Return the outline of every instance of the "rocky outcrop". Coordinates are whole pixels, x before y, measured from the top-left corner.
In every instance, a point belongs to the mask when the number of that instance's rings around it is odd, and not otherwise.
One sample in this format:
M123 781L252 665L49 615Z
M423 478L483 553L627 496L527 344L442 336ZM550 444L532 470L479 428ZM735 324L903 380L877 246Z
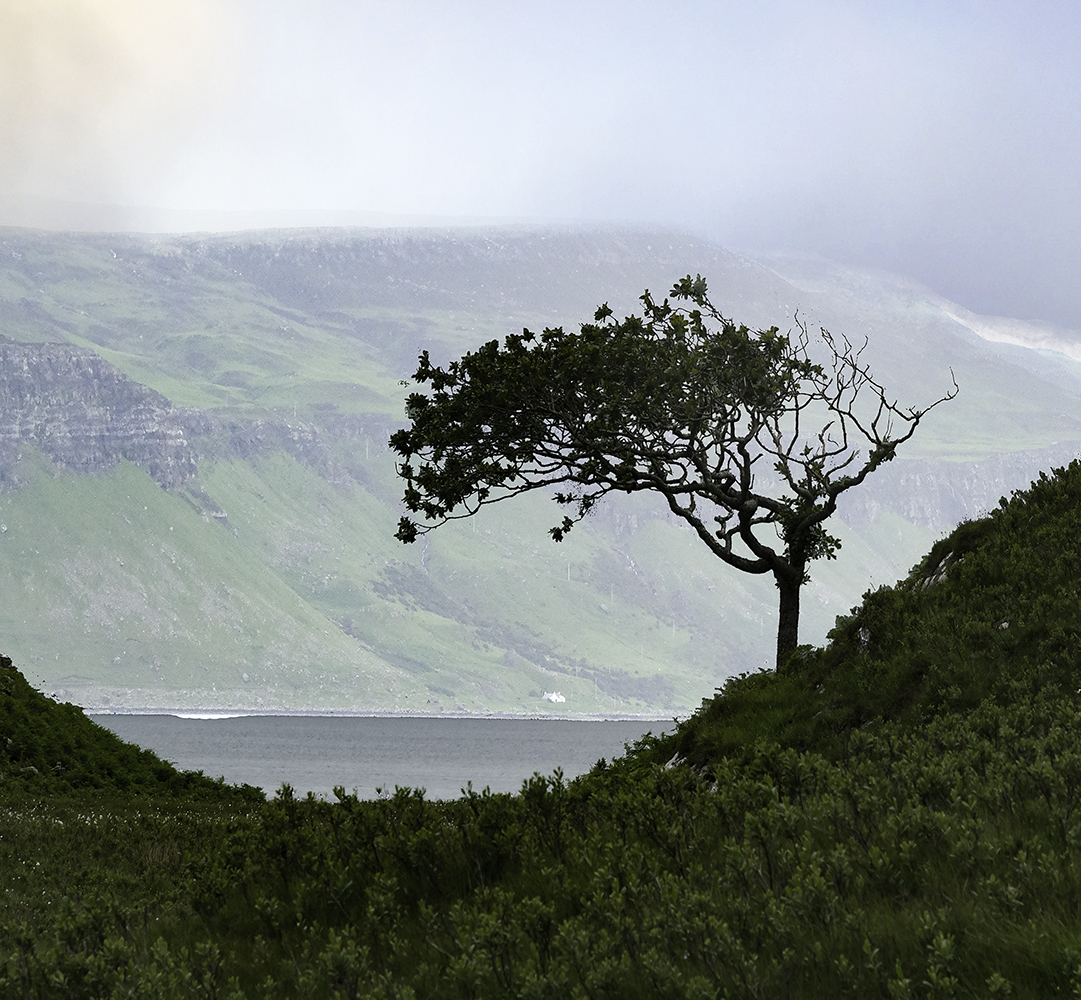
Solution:
M187 437L191 441L199 459L239 458L245 460L267 455L279 450L292 455L297 461L313 469L329 481L338 484L348 481L348 474L334 460L317 427L307 422L288 423L279 419L261 419L245 420L233 417L223 417L194 409L181 410L181 420Z
M392 427L374 425L331 411L320 414L319 425L307 421L289 422L274 418L245 419L174 406L165 396L132 380L95 353L69 344L16 342L0 335L0 489L19 487L18 464L23 446L32 445L41 450L57 467L81 472L106 473L123 458L146 469L161 487L172 490L194 479L197 460L250 459L282 450L338 486L365 480L364 473L348 461L351 449L368 437L386 441ZM344 445L340 456L333 456L327 440Z
M1044 449L990 455L980 461L937 461L897 459L880 468L860 486L843 495L839 508L840 514L849 525L859 527L869 522L880 512L892 511L912 523L936 530L947 530L962 521L983 516L998 506L1000 498L1027 487L1043 471L1066 465L1079 456L1079 442L1069 441Z
M179 412L164 396L132 380L93 352L66 344L27 344L0 337L0 486L18 485L17 464L22 446L35 445L58 467L83 472L105 472L115 467L122 458L142 467L164 488L178 487L196 474L194 454L184 432Z

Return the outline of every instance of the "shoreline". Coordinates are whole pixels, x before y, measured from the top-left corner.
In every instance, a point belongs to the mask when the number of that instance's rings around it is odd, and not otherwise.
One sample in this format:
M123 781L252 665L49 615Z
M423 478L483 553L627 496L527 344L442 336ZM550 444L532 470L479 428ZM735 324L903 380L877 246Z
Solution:
M662 722L671 723L680 720L669 715L662 716L654 713L557 713L457 712L425 713L421 712L300 709L289 711L265 711L235 708L211 708L203 709L181 708L169 709L156 707L152 708L112 709L79 707L87 717L146 716L172 717L188 721L222 721L238 718L376 718L428 720L445 719L488 721Z

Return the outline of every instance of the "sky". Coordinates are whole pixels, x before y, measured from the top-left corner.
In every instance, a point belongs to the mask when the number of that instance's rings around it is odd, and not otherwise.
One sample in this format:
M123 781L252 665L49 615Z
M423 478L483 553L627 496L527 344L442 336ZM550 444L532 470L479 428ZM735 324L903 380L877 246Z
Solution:
M306 220L591 222L677 226L739 251L804 253L901 273L976 311L1081 329L1081 7L1076 2L997 2L667 1L367 0L0 0L0 223L78 228L89 223L86 206L133 206L158 210L94 216L93 225L190 227L283 224Z

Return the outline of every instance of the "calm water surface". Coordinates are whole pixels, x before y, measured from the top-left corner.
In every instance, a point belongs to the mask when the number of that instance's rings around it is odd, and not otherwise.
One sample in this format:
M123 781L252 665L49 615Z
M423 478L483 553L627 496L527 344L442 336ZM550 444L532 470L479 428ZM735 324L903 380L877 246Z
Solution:
M376 798L378 787L391 794L396 786L426 788L428 798L454 798L471 781L476 790L518 791L523 781L536 772L547 775L560 766L567 778L586 772L601 756L610 759L623 753L623 746L650 731L657 734L673 726L672 722L627 721L595 722L535 720L255 716L219 719L189 719L168 715L92 715L93 719L125 740L150 749L182 769L198 770L231 783L249 783L272 793L287 781L300 796L310 791L330 797L336 784L364 798Z

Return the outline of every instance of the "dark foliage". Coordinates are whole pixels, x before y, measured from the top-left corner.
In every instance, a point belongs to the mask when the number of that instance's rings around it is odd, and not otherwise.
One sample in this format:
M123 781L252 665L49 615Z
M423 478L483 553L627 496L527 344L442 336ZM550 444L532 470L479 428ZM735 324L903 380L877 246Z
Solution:
M715 555L741 572L773 575L780 595L777 660L780 667L797 644L800 593L810 561L832 557L841 543L824 528L842 493L860 484L910 438L929 409L902 408L890 400L851 344L820 331L826 366L811 360L809 332L800 324L795 339L773 328L755 332L724 317L709 300L704 279L686 276L669 293L680 307L642 295L643 315L617 321L606 304L575 334L559 328L494 340L445 368L433 366L426 351L413 378L431 391L409 395L406 408L413 425L390 437L406 484L404 503L412 516L402 517L396 537L406 543L450 519L470 516L485 505L537 489L554 490L556 501L572 510L549 533L558 542L606 493L657 493Z
M58 703L32 688L7 656L0 656L0 782L56 793L87 788L174 795L235 796L239 792L194 772L181 772L151 752L120 740L116 735L87 718L79 708L69 703ZM248 789L244 794L262 796L258 789Z
M700 762L741 752L761 738L836 755L853 729L895 720L915 725L938 712L971 710L988 698L1007 705L1020 696L1050 690L1072 698L1081 686L1081 461L1043 475L1027 490L1018 491L984 519L964 523L936 545L905 581L867 593L861 606L837 621L824 650L802 649L786 674L762 673L735 678L671 739L655 749L655 760L675 753Z
M670 738L648 738L574 782L536 775L514 796L469 790L456 801L434 802L406 788L378 801L297 799L286 785L272 802L125 795L110 789L42 795L19 779L0 782L0 998L182 997L685 998L1047 998L1081 993L1081 462L1018 492L986 519L961 526L897 586L874 591L836 627L825 650L801 649L790 671L737 677Z

